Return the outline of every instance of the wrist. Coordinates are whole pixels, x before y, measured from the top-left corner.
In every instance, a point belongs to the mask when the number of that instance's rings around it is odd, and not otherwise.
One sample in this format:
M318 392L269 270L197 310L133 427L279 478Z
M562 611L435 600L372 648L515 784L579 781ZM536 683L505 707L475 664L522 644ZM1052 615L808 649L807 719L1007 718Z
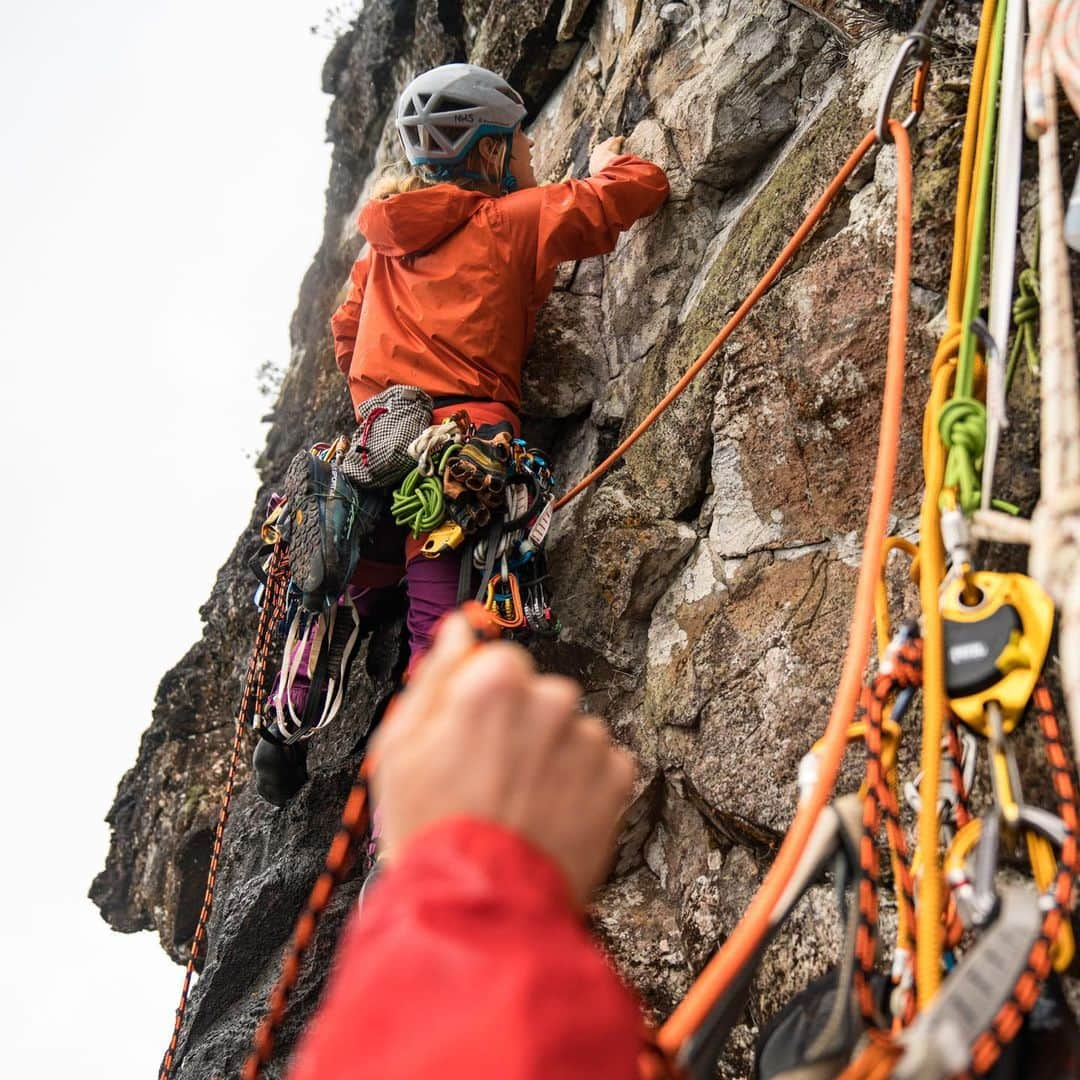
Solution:
M510 889L519 899L532 905L565 907L578 916L581 910L574 897L567 874L557 860L518 831L493 820L469 815L457 815L437 820L420 828L406 838L390 869L409 873L429 867L447 855L470 865L477 873L480 880L489 881L500 889Z

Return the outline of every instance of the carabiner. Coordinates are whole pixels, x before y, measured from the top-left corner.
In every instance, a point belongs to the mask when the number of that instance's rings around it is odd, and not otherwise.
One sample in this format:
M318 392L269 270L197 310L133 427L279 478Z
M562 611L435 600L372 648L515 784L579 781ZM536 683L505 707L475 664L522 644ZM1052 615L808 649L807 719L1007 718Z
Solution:
M525 616L516 575L511 572L495 573L488 582L485 600L483 606L492 622L507 629L516 629L527 624ZM505 591L496 591L501 586Z
M914 125L923 110L923 100L927 75L929 71L931 38L925 34L913 31L901 44L889 74L876 118L875 131L877 141L884 146L894 141L889 129L894 98L908 60L913 58L919 65L913 86L911 111L901 124L907 131Z
M973 924L977 926L984 925L997 913L998 898L995 884L1002 834L1009 827L1000 810L994 809L985 816L974 851L974 871L970 894L965 897ZM1064 822L1053 813L1034 806L1024 805L1020 807L1017 828L1025 830L1043 838L1059 850L1064 844L1068 831ZM958 893L958 904L962 899Z

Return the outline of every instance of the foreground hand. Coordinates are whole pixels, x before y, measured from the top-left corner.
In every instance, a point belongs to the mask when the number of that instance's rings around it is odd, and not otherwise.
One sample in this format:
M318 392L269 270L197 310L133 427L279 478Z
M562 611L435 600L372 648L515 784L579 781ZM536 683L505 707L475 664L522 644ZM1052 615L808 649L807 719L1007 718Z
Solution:
M459 615L447 619L433 648L394 707L391 718L375 739L374 797L380 813L383 852L391 861L417 832L442 818L465 815L493 821L517 832L554 859L565 874L576 901L583 906L609 867L621 813L629 796L636 768L629 753L614 746L601 720L577 712L580 688L573 680L537 673L527 652L510 642L477 646L467 619Z
M603 170L612 159L623 153L624 136L612 136L596 146L591 153L589 164L590 175L594 175Z

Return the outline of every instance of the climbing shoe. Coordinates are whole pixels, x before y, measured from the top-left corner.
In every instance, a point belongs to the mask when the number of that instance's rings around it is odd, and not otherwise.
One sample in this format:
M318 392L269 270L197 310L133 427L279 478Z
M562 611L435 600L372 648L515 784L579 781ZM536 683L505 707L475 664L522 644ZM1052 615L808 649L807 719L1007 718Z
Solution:
M315 614L329 611L348 584L364 546L373 536L386 499L382 492L362 491L338 468L336 457L326 461L307 450L296 455L287 472L284 488L285 507L276 524L277 533L288 546L290 576L305 608ZM325 452L331 455L338 443Z
M264 800L277 807L284 807L308 779L306 764L306 745L302 742L288 745L260 737L255 749L252 762L257 792Z

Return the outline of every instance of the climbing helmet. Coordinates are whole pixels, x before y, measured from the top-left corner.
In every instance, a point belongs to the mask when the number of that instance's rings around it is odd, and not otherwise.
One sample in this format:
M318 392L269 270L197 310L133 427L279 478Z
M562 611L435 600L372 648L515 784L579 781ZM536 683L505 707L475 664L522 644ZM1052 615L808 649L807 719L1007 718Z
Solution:
M480 138L486 135L500 135L510 138L527 113L520 95L501 76L472 64L456 63L437 67L418 76L409 83L397 102L396 125L408 159L414 165L450 166L461 163Z

